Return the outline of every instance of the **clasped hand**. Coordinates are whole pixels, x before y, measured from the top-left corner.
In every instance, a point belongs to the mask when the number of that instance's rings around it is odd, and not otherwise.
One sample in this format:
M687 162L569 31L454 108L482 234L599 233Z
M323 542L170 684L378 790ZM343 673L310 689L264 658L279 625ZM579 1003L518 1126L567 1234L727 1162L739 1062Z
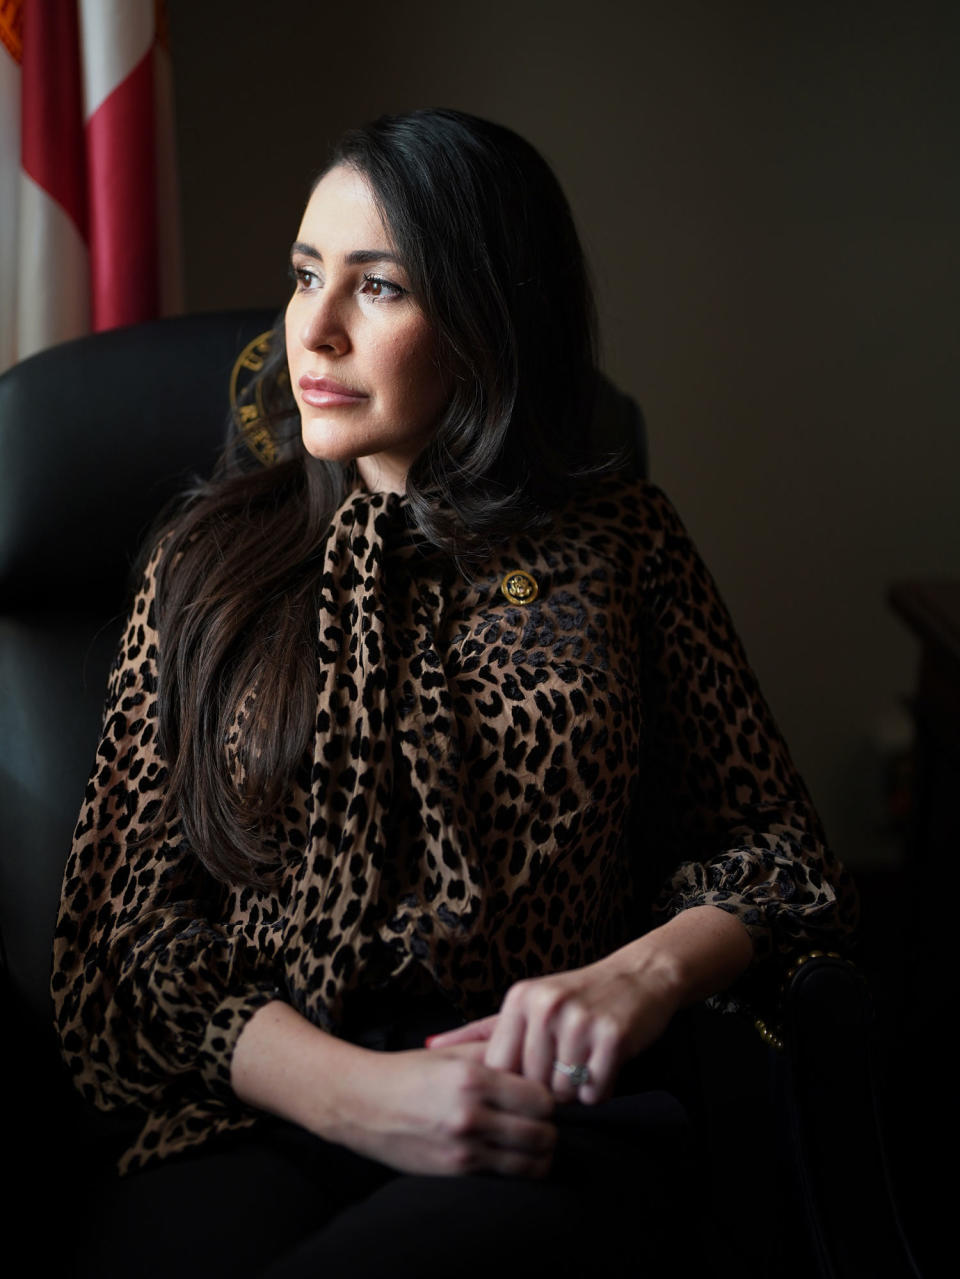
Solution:
M553 1104L578 1099L589 1104L610 1096L620 1066L661 1035L679 1003L670 967L637 958L636 948L626 948L586 967L518 983L510 989L498 1014L430 1038L427 1051L367 1055L378 1073L376 1085L360 1089L371 1101L349 1130L337 1135L349 1146L404 1170L449 1173L491 1171L509 1175L542 1176L548 1171L556 1139ZM588 1080L580 1084L555 1068L556 1061L588 1067Z
M547 1172L557 1135L553 1114L556 1101L599 1102L611 1094L620 1066L659 1038L678 1008L727 986L749 966L753 952L751 937L737 918L714 906L692 907L598 962L574 970L519 982L509 990L498 1014L431 1038L428 1048L386 1053L361 1048L319 1029L283 1001L274 1000L254 1013L239 1036L230 1071L239 1098L404 1171L428 1173L497 1172L531 1177ZM588 1079L579 1082L555 1068L557 1062L588 1069Z
M638 961L628 947L586 967L517 983L508 992L498 1014L429 1038L428 1049L387 1054L367 1053L348 1083L352 1104L339 1109L340 1121L332 1135L352 1148L405 1171L453 1174L488 1172L533 1177L547 1174L556 1140L554 1104L578 1099L591 1105L611 1094L620 1066L660 1036L679 1004L669 968ZM579 1082L555 1068L557 1062L588 1066L587 1081ZM367 1069L377 1074L364 1079Z
M620 1066L660 1037L681 1002L671 973L654 965L637 965L625 957L626 952L618 952L583 968L518 982L508 992L499 1013L429 1039L428 1047L435 1052L473 1043L484 1045L483 1060L486 1067L519 1075L545 1086L559 1102L578 1100L591 1105L611 1095ZM588 1068L585 1083L556 1069L556 1062Z
M552 1119L555 1102L548 1088L509 1072L493 1069L483 1063L483 1043L467 1042L432 1051L410 1050L393 1053L366 1053L348 1083L349 1103L339 1109L337 1124L326 1135L402 1171L440 1175L493 1172L503 1175L541 1177L548 1172L556 1140L556 1129Z

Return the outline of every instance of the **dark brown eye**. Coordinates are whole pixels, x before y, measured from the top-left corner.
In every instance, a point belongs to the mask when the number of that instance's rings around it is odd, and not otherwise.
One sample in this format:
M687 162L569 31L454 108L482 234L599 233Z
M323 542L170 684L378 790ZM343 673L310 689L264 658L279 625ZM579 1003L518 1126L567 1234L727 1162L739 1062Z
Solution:
M364 274L362 292L376 300L385 300L399 297L407 292L404 288L381 277L373 276Z
M309 268L291 265L289 268L289 274L290 278L296 287L298 291L306 291L313 287L317 282L317 276L315 272Z

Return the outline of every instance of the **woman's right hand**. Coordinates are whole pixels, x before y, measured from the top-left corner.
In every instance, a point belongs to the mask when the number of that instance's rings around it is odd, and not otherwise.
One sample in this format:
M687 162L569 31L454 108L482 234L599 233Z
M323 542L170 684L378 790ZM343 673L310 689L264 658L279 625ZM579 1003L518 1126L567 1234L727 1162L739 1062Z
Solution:
M549 1172L557 1131L552 1119L555 1102L549 1090L539 1083L483 1065L483 1045L470 1044L439 1051L415 1050L385 1053L365 1051L355 1070L338 1090L344 1102L333 1130L323 1134L363 1154L404 1172L438 1175L486 1173L537 1178Z
M319 1030L284 1002L276 1001L264 1005L248 1020L237 1041L231 1069L233 1088L241 1100L291 1121L324 1138L404 1172L433 1175L458 1175L484 1172L536 1178L547 1174L556 1142L553 1096L543 1083L483 1064L484 1043L468 1043L445 1048L382 1052L361 1048Z

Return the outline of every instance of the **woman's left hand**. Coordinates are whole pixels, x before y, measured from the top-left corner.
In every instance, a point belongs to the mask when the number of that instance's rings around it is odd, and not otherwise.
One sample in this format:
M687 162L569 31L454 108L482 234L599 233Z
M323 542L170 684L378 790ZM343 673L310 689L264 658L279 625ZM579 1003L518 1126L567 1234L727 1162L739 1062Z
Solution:
M578 969L518 982L507 993L499 1013L429 1039L426 1046L440 1048L477 1041L486 1042L484 1061L487 1066L520 1074L545 1084L559 1101L579 1100L591 1105L610 1096L621 1065L656 1041L678 1009L728 987L749 965L753 956L753 939L737 917L713 905L693 906L599 961Z
M655 962L636 964L629 946L595 963L574 970L519 982L508 991L499 1013L429 1039L428 1047L439 1048L480 1040L487 1043L484 1061L488 1067L512 1071L547 1085L559 1101L579 1100L592 1105L610 1096L621 1065L659 1038L683 1001L672 965ZM557 1068L557 1063L572 1068L573 1075Z

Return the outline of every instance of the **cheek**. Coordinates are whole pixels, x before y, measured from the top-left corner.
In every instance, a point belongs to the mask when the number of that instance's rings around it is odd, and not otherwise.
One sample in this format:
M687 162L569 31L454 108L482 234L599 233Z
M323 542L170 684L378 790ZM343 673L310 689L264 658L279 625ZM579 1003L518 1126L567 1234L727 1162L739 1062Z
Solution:
M395 395L411 406L415 404L422 406L424 410L432 409L446 398L446 382L438 367L438 353L436 340L428 326L417 326L414 330L394 337L380 349L380 367L385 373L389 371L389 380Z

